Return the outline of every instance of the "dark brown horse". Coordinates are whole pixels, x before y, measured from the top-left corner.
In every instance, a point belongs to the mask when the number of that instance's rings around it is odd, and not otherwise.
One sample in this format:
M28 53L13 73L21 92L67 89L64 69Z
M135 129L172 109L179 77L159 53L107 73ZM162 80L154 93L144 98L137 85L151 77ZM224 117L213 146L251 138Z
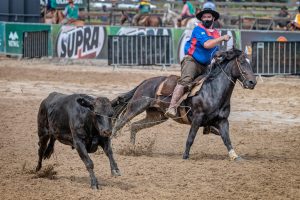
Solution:
M133 16L124 11L122 11L122 15L120 20L120 24L122 25L127 21L128 21L130 25L144 26L149 27L158 27L162 26L162 21L160 17L156 15L142 15L139 19L137 23L138 24L133 24L132 21Z
M206 79L200 91L194 97L189 97L180 105L186 107L188 122L191 126L186 144L186 148L182 158L186 159L189 158L190 149L199 128L203 126L206 127L211 126L217 129L229 153L230 160L239 160L240 158L235 152L231 144L229 133L229 124L228 119L230 112L230 100L236 81L240 82L244 89L254 89L256 83L256 79L249 61L244 53L236 48L228 51L219 53L211 67L206 74ZM161 76L148 79L144 81L134 89L116 98L112 102L116 117L118 117L113 129L114 136L125 124L138 115L145 111L147 116L143 119L131 124L131 142L134 143L136 134L140 129L148 128L166 121L168 119L164 114L169 105L171 97L167 96L158 98L156 94L158 88L163 81L168 78L164 76ZM177 118L173 120L183 123L181 118L177 111Z

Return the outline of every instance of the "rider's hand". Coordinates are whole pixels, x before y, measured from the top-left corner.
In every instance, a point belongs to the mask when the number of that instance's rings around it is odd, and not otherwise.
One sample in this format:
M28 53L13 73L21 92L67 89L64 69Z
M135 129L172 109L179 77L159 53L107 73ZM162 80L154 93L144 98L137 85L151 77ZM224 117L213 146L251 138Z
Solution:
M227 35L223 35L222 38L223 41L227 41L230 40L231 36Z

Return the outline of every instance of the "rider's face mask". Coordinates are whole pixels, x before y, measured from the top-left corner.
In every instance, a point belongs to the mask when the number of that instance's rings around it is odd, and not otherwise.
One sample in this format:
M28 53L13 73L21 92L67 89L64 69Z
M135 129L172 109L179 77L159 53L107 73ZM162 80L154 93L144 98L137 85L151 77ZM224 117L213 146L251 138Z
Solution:
M210 28L213 23L214 19L214 17L209 13L205 13L202 17L201 19L202 23L205 28Z
M202 22L203 26L206 28L210 28L213 23L213 20L205 20L203 21Z

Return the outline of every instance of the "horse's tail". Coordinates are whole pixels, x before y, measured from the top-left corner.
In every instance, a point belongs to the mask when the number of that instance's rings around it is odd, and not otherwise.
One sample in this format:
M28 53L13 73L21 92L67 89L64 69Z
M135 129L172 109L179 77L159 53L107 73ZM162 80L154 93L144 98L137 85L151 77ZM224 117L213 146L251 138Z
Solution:
M126 107L130 100L133 96L135 92L139 87L139 86L145 82L144 80L142 83L137 86L133 89L126 93L120 95L111 101L113 109L114 109L114 118L118 118L121 113L126 109Z

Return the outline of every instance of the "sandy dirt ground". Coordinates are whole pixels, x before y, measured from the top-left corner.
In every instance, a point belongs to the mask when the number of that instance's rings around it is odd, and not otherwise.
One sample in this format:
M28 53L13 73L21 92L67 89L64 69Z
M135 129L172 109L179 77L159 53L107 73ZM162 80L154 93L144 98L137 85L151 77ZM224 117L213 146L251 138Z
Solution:
M230 118L231 139L237 153L245 159L241 162L229 161L226 149L220 137L213 135L203 135L201 127L192 147L189 161L182 158L189 126L178 124L170 120L153 128L143 130L137 134L137 142L135 146L129 144L129 128L125 126L120 135L112 141L115 158L123 175L116 178L111 176L108 160L101 149L91 155L95 168L95 173L103 189L96 191L90 190L90 180L86 169L76 151L67 146L57 142L53 156L48 160L44 160L42 171L38 173L34 172L37 162L38 139L37 134L37 114L40 102L52 91L67 93L85 93L96 96L106 96L112 99L121 93L129 90L146 78L161 75L178 74L179 70L175 68L164 71L157 69L129 69L121 68L116 72L101 61L97 64L79 64L52 60L17 60L0 58L0 193L0 199L278 199L300 199L300 77L272 77L259 79L255 90L243 90L240 85L236 85L232 98L232 110Z

